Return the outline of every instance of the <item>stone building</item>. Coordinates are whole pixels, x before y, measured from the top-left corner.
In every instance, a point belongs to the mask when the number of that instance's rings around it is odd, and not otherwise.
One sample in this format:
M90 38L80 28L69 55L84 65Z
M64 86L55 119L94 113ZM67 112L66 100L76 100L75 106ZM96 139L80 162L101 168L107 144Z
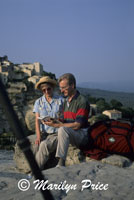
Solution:
M41 77L36 75L33 76L28 78L28 81L33 83L34 85L38 82Z
M95 104L90 104L90 110L89 117L94 116L92 115L97 115L98 111L97 105Z
M13 74L13 62L12 64L9 60L8 62L8 57L6 56L2 57L0 57L0 76L2 80L2 81L5 85L8 81L8 80L12 80Z
M122 112L121 112L117 110L113 109L114 110L107 110L103 111L103 114L106 115L111 119L116 119L114 120L118 119L121 119L122 117Z
M23 78L28 78L34 76L41 76L43 72L43 65L42 65L38 62L31 63L15 64L14 64L9 61L7 56L3 56L5 57L0 57L0 76L4 84L5 84L9 81L16 80L14 81L19 81L25 79ZM33 77L32 83L33 82L36 82L37 78L35 81Z
M35 71L35 75L36 75L40 76L43 72L43 64L42 66L39 62L35 62L33 63L34 65Z
M6 56L0 57L0 63L5 62L3 61L8 61L8 56L4 55Z
M25 63L18 65L18 66L20 70L21 71L25 73L27 77L32 77L30 76L36 75L40 76L43 72L43 66L38 62L36 62L32 64L30 63Z

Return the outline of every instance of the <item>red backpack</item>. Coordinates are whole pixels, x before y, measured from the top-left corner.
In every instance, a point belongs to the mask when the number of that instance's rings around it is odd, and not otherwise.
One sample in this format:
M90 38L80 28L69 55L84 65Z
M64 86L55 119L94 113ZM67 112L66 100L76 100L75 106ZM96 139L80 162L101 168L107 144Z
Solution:
M134 160L134 125L129 122L125 122L116 120L110 120L106 121L103 121L97 122L89 128L88 132L89 134L89 143L83 151L86 155L91 157L92 158L99 160L103 158L108 156L110 154L116 154L125 156L131 159L132 160Z

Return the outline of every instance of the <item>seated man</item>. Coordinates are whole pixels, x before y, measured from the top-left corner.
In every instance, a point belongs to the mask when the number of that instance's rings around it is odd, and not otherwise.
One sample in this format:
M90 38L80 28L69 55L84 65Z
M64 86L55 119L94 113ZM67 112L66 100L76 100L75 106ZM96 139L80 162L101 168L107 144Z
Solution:
M64 95L66 98L64 105L63 111L64 117L64 122L62 123L55 123L51 120L47 122L44 122L44 124L57 128L58 128L58 142L56 152L56 157L59 158L58 166L65 166L65 162L69 145L70 144L79 148L81 145L85 145L86 144L88 140L87 136L88 122L88 117L90 108L89 104L85 98L85 97L80 94L76 89L76 82L75 78L72 74L68 73L63 75L59 78L59 86L61 91Z

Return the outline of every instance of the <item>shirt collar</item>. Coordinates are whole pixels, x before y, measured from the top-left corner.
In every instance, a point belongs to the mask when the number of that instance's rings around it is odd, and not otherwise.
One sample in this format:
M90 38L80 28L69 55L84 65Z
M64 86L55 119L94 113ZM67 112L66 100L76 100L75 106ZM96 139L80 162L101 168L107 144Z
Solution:
M77 98L80 94L81 93L77 90L76 89L76 93L71 100L72 101L74 100L72 99L77 99ZM68 96L66 100L68 103Z
M77 99L77 98L80 94L81 93L77 90L76 89L76 93L72 99Z
M42 98L43 102L48 103L48 102L45 97L45 95L43 95ZM56 98L56 96L54 94L50 103L51 104Z

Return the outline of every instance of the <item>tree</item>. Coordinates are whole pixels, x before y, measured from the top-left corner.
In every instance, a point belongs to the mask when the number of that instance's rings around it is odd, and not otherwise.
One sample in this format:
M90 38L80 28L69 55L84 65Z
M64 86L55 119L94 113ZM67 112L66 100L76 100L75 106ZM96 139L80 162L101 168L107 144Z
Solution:
M123 106L121 102L117 101L116 99L112 99L110 102L110 105L112 109L115 109L120 110L122 106Z
M87 97L88 101L92 104L96 104L96 100L98 100L96 98L89 95Z
M56 78L55 74L54 74L50 72L43 71L42 76L49 76L51 78L56 80Z
M105 101L105 99L101 97L99 98L97 98L96 102L101 100L102 101L106 102Z
M121 109L122 113L122 117L131 121L133 121L134 119L134 109L129 107L127 108L123 108Z
M101 113L106 110L109 110L110 109L110 105L104 100L106 99L101 98L103 99L98 100L96 103L98 112Z

